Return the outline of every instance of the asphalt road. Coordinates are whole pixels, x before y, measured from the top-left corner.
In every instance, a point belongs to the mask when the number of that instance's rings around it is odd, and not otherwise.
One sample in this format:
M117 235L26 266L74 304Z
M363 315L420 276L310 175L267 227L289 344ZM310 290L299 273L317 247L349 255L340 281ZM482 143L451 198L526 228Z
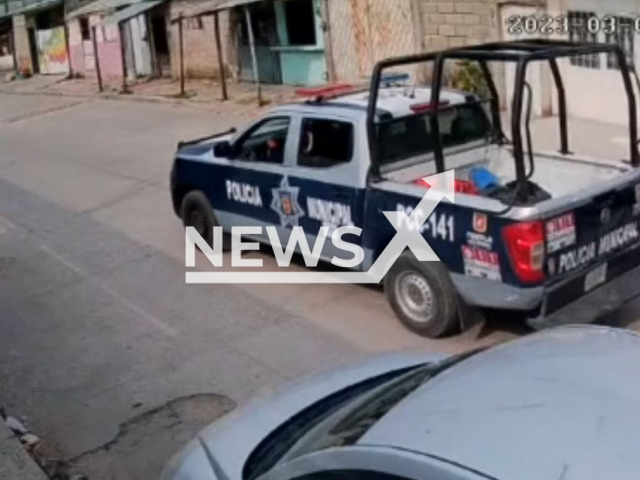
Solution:
M0 404L46 441L52 453L92 479L153 480L170 454L204 425L235 406L301 376L378 352L417 348L453 352L514 338L527 330L505 322L495 323L440 342L422 339L401 328L379 290L357 286L185 286L183 229L169 204L168 177L176 142L229 128L239 121L231 111L206 110L171 104L0 94ZM626 324L638 317L636 307L623 311L618 317ZM273 268L273 260L266 252L258 254Z

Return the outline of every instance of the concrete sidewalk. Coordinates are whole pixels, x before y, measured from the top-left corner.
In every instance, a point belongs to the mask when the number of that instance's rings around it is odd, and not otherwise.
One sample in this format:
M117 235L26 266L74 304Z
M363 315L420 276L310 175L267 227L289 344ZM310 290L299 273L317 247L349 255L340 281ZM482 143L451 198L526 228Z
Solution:
M129 82L126 93L122 93L122 86L119 82L106 84L103 92L99 93L96 79L91 77L81 78L67 78L63 75L38 75L25 79L18 79L8 82L0 80L0 93L30 95L64 96L69 97L119 99L176 104L234 113L238 115L251 117L260 113L263 108L299 100L295 94L296 87L281 85L261 85L263 103L259 107L256 86L251 83L229 83L227 87L229 100L222 102L220 86L216 80L190 79L186 82L184 95L180 95L180 83L174 80L167 78Z
M17 438L0 417L0 480L47 480L46 476L33 459L22 446Z

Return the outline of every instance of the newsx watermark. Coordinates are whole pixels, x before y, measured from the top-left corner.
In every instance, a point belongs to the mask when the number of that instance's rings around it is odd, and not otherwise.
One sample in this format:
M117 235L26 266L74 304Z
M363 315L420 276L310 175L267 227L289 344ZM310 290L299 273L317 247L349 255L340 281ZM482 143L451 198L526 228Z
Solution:
M397 232L368 271L347 271L331 272L312 270L299 272L287 271L186 271L186 284L323 284L335 283L378 284L405 249L409 248L419 261L441 261L420 232L421 228L442 200L455 201L455 171L451 170L423 179L430 187L410 215L403 211L382 212ZM263 259L242 258L242 252L259 249L259 244L242 237L267 234L279 268L289 267L297 246L309 270L317 267L326 241L329 237L335 247L349 254L352 258L346 259L335 256L330 260L333 265L346 269L357 269L366 258L362 246L343 240L344 235L362 235L362 229L354 226L335 227L321 226L314 245L310 246L302 226L296 226L292 228L286 247L282 243L275 226L260 227L256 226L237 226L232 228L231 266L239 268L263 268ZM185 229L185 266L193 269L196 265L196 246L200 249L214 268L220 269L224 267L222 227L214 227L212 248L193 226Z

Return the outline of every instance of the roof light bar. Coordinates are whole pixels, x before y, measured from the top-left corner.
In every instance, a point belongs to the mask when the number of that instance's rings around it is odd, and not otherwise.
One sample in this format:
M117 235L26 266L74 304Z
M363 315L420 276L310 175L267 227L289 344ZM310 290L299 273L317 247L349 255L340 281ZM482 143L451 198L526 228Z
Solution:
M395 85L406 82L410 81L411 77L408 73L404 73L400 72L401 73L389 73L381 75L381 84L388 86Z
M422 103L412 104L409 108L415 113L424 113L434 110L433 106L431 102L426 103ZM449 105L451 101L443 100L438 103L438 109Z
M305 88L297 89L295 92L298 97L314 98L320 100L325 98L329 98L351 92L354 90L354 86L350 84L342 83L340 84L326 85L318 87Z

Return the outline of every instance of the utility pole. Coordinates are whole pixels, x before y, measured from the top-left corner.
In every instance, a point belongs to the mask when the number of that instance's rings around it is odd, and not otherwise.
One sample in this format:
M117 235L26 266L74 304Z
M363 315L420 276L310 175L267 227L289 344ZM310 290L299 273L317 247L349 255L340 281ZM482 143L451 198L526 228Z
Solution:
M127 76L126 53L126 41L125 29L122 22L118 22L118 27L120 38L121 56L122 78L122 89L121 93L128 93Z
M97 77L99 92L102 93L103 91L103 84L100 65L98 47L97 49L96 28L95 24L92 28L92 41L94 53L94 60L96 73Z
M258 105L261 106L263 105L260 82L257 58L255 47L254 33L253 30L251 16L249 9L247 5L245 5L245 15L249 38L253 67L255 78L256 85L258 98Z
M214 15L215 38L217 51L219 71L222 93L222 100L224 101L228 100L228 95L227 91L226 78L222 53L221 38L220 30L219 13L217 10Z
M179 53L180 75L180 96L185 97L185 83L184 60L184 50L183 27L183 16L181 15L179 19L178 25L179 37Z

